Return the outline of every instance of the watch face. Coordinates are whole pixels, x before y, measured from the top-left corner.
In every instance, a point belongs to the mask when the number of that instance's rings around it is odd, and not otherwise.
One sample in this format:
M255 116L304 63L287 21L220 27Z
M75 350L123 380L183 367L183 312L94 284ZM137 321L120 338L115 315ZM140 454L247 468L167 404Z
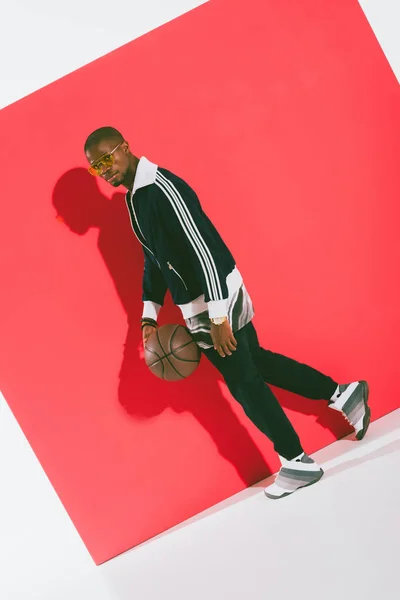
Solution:
M219 317L221 318L216 318L212 320L213 323L217 325L220 325L221 324L226 320L225 317Z

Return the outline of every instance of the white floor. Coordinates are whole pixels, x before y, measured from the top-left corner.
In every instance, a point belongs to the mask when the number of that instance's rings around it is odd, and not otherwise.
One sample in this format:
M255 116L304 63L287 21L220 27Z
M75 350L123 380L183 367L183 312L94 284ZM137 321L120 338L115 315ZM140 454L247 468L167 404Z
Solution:
M249 489L217 507L98 568L91 559L5 401L0 394L0 600L123 600L127 599L154 600L161 598L177 600L235 600L249 597L310 600L371 600L377 598L394 599L400 596L397 571L400 552L400 409L372 424L368 437L361 443L343 440L317 453L315 458L325 466L326 474L320 483L280 501L270 501L263 496L263 484ZM203 2L199 0L123 0L110 5L108 0L55 2L51 0L15 0L4 4L0 21L0 53L5 58L0 65L0 108L5 106ZM400 0L359 0L396 75L400 81Z
M28 477L19 478L19 463L8 463L6 455L21 456L21 448L16 448L14 443L27 444L22 435L1 436L6 426L9 432L18 427L4 404L0 432L0 473L3 486L0 519L1 542L0 547L0 597L7 600L37 599L44 600L90 599L103 600L154 600L160 598L202 600L240 600L246 597L297 598L311 600L351 599L373 600L383 596L390 600L398 597L398 559L400 555L400 409L373 423L365 440L357 442L351 437L333 444L315 454L314 458L324 466L326 474L318 484L279 501L267 500L262 490L273 478L254 486L185 523L99 567L93 564L75 530L32 453ZM47 495L42 493L44 485L48 485Z
M134 595L144 600L160 597L175 598L240 600L247 597L304 598L308 600L353 599L397 598L399 589L397 568L400 555L400 409L372 425L368 438L361 443L346 438L315 454L315 458L325 466L326 474L320 483L279 501L269 501L263 494L264 482L238 495L203 515L147 544L131 551L102 567L101 572L112 598L127 600Z

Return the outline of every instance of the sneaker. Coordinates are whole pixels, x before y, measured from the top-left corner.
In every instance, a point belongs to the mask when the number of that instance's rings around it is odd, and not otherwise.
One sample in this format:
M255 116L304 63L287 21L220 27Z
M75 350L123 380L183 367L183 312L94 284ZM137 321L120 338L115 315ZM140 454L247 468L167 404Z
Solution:
M322 477L324 472L320 466L312 459L304 453L296 458L291 460L287 460L279 456L282 466L273 484L265 489L265 495L271 499L278 499L289 495L301 488L306 487L318 482Z
M368 405L369 387L367 381L360 381L347 384L339 385L336 392L330 401L329 408L341 412L346 419L354 429L358 440L362 440L369 428L371 411Z

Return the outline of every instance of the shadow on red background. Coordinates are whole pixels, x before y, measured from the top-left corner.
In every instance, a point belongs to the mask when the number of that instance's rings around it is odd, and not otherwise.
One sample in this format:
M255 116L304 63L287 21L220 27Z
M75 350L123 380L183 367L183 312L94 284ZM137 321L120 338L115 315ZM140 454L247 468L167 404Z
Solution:
M53 205L59 218L73 233L83 236L92 228L98 229L98 249L112 279L127 317L128 328L124 346L119 378L118 398L121 405L129 416L136 419L148 419L157 417L168 408L177 413L189 412L208 433L216 445L220 454L231 463L244 483L249 486L255 482L249 474L249 464L252 472L261 473L263 477L270 474L268 464L247 431L239 421L229 402L221 393L218 382L222 379L212 365L203 357L201 363L201 381L199 372L195 374L201 384L201 395L185 394L189 381L179 382L174 389L174 393L165 394L165 386L169 384L151 376L151 398L146 398L143 393L138 393L138 377L142 377L143 359L141 349L141 333L139 323L142 308L141 289L143 266L142 251L132 232L123 193L115 193L111 200L103 195L96 182L83 168L75 168L65 173L56 184L53 194ZM282 390L275 390L282 404L287 408L308 415L315 415L319 424L333 431L335 437L340 437L349 431L340 417L327 410L326 403L303 399ZM160 323L182 322L180 310L173 305L168 293L160 315Z
M56 199L65 209L66 219L80 237L55 223L51 198L54 185L67 166L82 161L81 143L89 131L107 122L121 128L140 152L187 178L198 192L204 206L234 252L256 306L255 322L262 344L327 371L335 379L366 377L371 382L373 420L398 407L397 381L399 322L396 277L399 253L399 182L399 87L357 1L323 4L314 0L305 3L253 0L245 12L241 2L209 2L1 111L2 159L8 174L2 179L1 256L1 389L23 431L97 564L204 510L241 489L237 463L246 482L263 478L267 467L258 451L276 468L279 464L269 442L244 418L237 404L219 386L218 376L205 361L189 380L167 386L153 377L139 356L142 257L119 193L110 202L83 170L64 176L56 189ZM322 448L347 430L324 402L313 402L279 391L278 396L285 407L313 417L289 414L308 452ZM25 161L21 186L21 163L9 158L20 155L20 137L34 141L36 159ZM127 65L134 65L134 75L122 92L103 75L112 72L114 82L125 82ZM169 301L160 318L175 321L182 317ZM95 237L122 302L121 306L96 250ZM335 433L314 425L314 417ZM215 443L230 461L220 460ZM130 324L127 337L122 304ZM200 414L203 430L191 417Z
M75 168L63 175L56 184L53 195L53 205L58 215L74 234L83 236L92 228L98 229L98 249L111 276L127 317L128 326L119 376L118 400L129 416L136 419L154 419L168 408L177 413L190 412L199 423L209 434L215 443L221 455L231 463L244 483L248 485L255 482L249 475L249 464L255 472L269 474L269 469L262 454L238 419L228 401L222 396L218 387L216 370L204 358L201 362L201 395L204 401L185 393L189 380L175 384L174 393L165 394L165 386L170 385L151 375L151 397L147 399L143 393L138 393L138 379L142 369L140 317L142 309L141 288L143 265L142 250L132 232L123 193L115 193L111 200L102 194L94 178L90 177L85 169ZM173 304L168 294L160 316L160 322L181 322L180 311Z

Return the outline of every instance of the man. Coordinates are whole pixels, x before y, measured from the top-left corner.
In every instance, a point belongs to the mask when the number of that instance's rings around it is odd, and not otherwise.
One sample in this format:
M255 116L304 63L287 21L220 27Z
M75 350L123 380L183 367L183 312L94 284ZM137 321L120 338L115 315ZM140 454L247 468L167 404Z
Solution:
M355 429L357 439L362 439L366 433L370 420L367 382L361 381L340 385L332 379L310 367L260 347L252 321L254 314L252 302L231 253L215 228L204 212L194 191L180 178L144 158L139 159L130 152L129 145L120 132L111 127L103 127L93 132L87 139L84 147L91 175L102 177L114 187L123 186L127 189L126 202L133 230L143 247L144 257L142 330L144 344L157 326L158 315L168 288L175 304L179 306L186 324L203 353L222 374L232 395L242 406L248 417L273 443L282 465L274 484L264 491L269 498L282 498L305 486L315 483L323 476L323 470L304 451L296 433L267 383L312 399L327 400L330 408L340 411Z

